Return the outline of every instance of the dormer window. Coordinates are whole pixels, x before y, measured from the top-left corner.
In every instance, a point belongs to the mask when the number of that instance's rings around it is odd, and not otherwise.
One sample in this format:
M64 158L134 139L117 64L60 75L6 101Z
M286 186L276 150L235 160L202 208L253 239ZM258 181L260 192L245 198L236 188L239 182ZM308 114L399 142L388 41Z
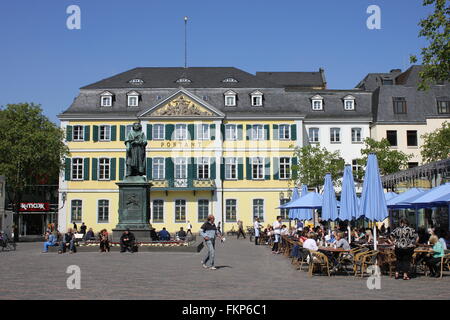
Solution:
M317 95L311 98L312 104L312 110L317 111L319 111L323 110L323 97L319 95Z
M349 111L354 110L355 108L355 97L351 95L347 95L349 96L344 97L344 110Z
M102 107L111 107L113 102L113 94L110 92L106 91L101 94L101 100L100 102Z
M192 81L190 79L186 78L181 78L176 81L178 83L191 83Z
M130 91L132 92L127 93L127 106L130 107L138 107L139 103L139 98L140 94L139 93L135 91Z
M227 78L226 78L223 80L221 81L224 83L238 83L238 82L235 78L229 77Z
M225 92L224 96L225 102L225 106L231 106L229 107L236 106L236 99L237 95L234 91L230 90L230 91Z
M254 106L262 106L263 104L263 93L259 91L254 91L256 92L251 93L251 105Z
M136 79L132 79L127 82L134 85L141 85L145 82L141 79L137 78Z

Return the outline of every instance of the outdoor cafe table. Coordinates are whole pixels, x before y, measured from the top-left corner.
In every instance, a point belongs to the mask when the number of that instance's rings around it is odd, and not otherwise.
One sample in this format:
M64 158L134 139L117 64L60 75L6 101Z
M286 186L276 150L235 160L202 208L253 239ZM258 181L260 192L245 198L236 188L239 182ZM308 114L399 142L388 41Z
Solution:
M346 250L342 248L326 247L320 247L319 246L318 251L324 252L327 256L330 256L326 253L328 253L333 256L334 256L335 260L330 262L334 263L333 264L333 267L337 270L342 270L348 273L345 269L346 268L342 265L341 261L338 256L342 253L348 253L352 250Z

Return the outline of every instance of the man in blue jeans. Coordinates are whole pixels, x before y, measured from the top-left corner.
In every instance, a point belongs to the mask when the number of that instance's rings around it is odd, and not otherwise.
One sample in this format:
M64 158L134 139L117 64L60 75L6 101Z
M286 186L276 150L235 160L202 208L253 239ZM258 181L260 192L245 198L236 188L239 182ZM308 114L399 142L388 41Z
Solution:
M45 242L44 243L44 249L43 253L47 253L48 251L48 247L51 246L55 246L58 244L56 243L57 239L56 236L49 232L46 232L47 237L47 241Z
M206 222L202 226L200 230L200 234L204 239L206 247L208 251L206 256L202 263L203 263L203 267L212 270L216 270L216 267L214 266L215 252L215 240L216 236L222 240L221 234L217 229L216 225L214 224L215 218L213 215L209 215Z

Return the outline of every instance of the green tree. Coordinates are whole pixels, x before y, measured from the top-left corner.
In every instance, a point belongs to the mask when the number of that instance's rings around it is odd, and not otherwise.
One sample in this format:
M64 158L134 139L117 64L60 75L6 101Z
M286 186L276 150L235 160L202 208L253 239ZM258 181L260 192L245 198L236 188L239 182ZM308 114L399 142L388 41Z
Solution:
M375 153L377 157L379 167L381 175L386 175L394 173L407 168L408 162L412 157L412 155L409 155L401 151L391 149L391 145L387 139L382 139L381 141L377 141L371 138L366 138L364 141L365 144L364 149L361 150L362 158L358 159L358 165L365 166L367 162L368 156L371 153ZM358 179L362 179L364 175L364 170L358 171Z
M338 178L342 177L345 162L341 157L339 151L331 152L325 148L321 148L320 145L309 145L302 147L296 147L294 151L294 156L298 158L297 165L293 165L293 171L294 173L293 178L295 185L305 184L311 187L317 188L318 190L324 185L324 178L327 173L331 173L334 184L339 184Z
M53 182L58 179L59 174L63 166L63 160L69 153L68 149L63 142L64 136L64 132L47 118L42 113L42 108L38 105L24 103L19 104L9 104L5 107L0 107L0 175L4 175L6 178L7 189L12 202L15 204L15 210L18 210L18 205L22 198L24 192L28 186L40 184L49 181Z
M421 148L421 154L424 162L430 162L442 160L446 159L450 157L450 123L444 122L441 128L436 129L434 132L428 133L421 136L424 142Z
M424 37L430 42L429 46L421 49L422 63L424 68L420 75L422 79L419 85L419 89L424 90L428 88L431 83L446 81L450 80L450 0L423 0L423 6L429 6L434 5L434 10L429 16L419 22L421 29L419 36ZM411 63L416 63L418 59L415 55L410 56Z

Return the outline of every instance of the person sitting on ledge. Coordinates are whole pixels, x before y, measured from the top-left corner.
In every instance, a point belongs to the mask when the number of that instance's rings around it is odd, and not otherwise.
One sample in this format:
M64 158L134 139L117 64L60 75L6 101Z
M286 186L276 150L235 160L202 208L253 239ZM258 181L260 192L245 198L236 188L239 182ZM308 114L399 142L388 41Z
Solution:
M70 252L71 253L75 253L76 251L75 240L75 236L71 228L69 228L67 232L64 235L61 242L60 248L58 252L59 253L65 253L66 251L66 247L68 244Z
M180 227L180 229L177 233L178 238L183 241L186 240L187 234L183 229L183 227Z
M150 230L150 236L152 241L157 241L159 240L158 235L155 230L156 229L152 227Z
M159 239L163 241L167 241L170 240L170 235L168 231L167 231L165 227L163 227L163 228L159 233Z
M129 231L129 229L126 229L126 230L122 235L120 239L120 244L121 250L120 252L122 253L127 251L131 252L135 252L135 239L134 234Z
M89 228L89 229L86 234L85 237L85 241L95 240L95 235L92 228Z
M51 232L46 232L46 242L44 242L44 249L43 253L47 253L48 251L48 247L51 246L57 246L57 239L54 234L50 233Z
M106 229L102 229L99 234L100 246L100 252L110 252L109 239L108 233Z

